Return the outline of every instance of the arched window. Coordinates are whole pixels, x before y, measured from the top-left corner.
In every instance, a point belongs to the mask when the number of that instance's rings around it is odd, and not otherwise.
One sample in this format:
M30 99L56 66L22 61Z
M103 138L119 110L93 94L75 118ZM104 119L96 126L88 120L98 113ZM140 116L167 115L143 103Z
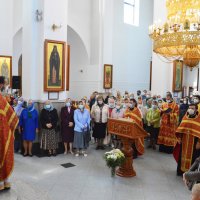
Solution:
M124 23L136 26L139 26L139 0L124 0Z

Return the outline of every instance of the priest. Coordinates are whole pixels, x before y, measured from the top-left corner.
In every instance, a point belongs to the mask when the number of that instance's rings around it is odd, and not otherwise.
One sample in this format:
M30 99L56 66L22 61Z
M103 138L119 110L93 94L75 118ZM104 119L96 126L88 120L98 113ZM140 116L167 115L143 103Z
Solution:
M163 104L160 110L161 110L161 123L160 130L157 143L159 144L159 151L162 152L172 154L177 141L176 135L175 134L178 124L179 109L178 106L174 100L173 102L172 94L169 92L167 92L166 97L166 102L164 103Z
M139 126L143 128L142 117L140 110L137 107L137 103L135 99L130 99L129 106L126 110L124 114L124 118L131 119ZM144 153L144 138L138 138L140 139L136 139L133 145L134 153L133 157L136 158L137 158L138 155L143 155Z
M178 142L175 149L174 150L174 156L178 164L177 169L177 175L180 176L185 172L188 171L191 166L195 160L200 154L200 114L198 110L198 105L192 104L190 104L189 108L181 123L177 129L176 131L176 135L178 139Z
M7 189L10 189L10 185L9 178L12 172L14 164L14 131L16 127L18 124L18 118L11 106L9 104L4 97L0 94L0 191ZM0 92L4 85L4 77L0 77Z

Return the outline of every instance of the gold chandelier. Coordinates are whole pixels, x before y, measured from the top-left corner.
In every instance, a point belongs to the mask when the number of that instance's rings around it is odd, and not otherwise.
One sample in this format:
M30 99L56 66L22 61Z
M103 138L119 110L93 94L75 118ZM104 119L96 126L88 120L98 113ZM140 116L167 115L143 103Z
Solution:
M167 13L168 13L167 17L167 21L163 24L159 20L149 27L149 34L153 42L153 51L158 54L161 55L169 60L179 59L183 59L185 65L191 68L191 70L199 64L200 58L200 0L166 0Z

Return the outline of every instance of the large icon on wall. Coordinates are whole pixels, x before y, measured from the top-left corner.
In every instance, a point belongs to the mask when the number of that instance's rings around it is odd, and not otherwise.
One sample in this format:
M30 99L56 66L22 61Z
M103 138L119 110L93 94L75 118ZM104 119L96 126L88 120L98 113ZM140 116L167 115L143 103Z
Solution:
M176 59L173 63L173 92L181 92L182 90L183 73L183 61L177 60Z
M112 87L113 72L113 65L107 64L105 64L104 67L104 86L103 84L104 89L111 89Z
M64 91L65 85L64 87L65 81L65 76L66 56L66 43L64 42L59 41L45 40L44 57L44 91L54 92L55 91Z
M8 86L12 87L12 57L10 56L6 56L0 55L0 76L4 76L5 78L6 85L10 85Z

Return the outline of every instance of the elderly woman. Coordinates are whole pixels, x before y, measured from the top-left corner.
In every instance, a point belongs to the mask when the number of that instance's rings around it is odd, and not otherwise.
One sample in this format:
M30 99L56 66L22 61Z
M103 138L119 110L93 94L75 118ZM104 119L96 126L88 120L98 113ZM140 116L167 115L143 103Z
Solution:
M29 100L28 103L27 108L23 110L20 116L20 120L19 125L20 126L19 130L20 134L22 132L23 137L24 153L23 155L32 157L32 144L35 139L36 132L38 132L38 113L35 109L34 106L34 102L31 100Z
M50 101L46 101L44 105L44 107L41 112L40 119L42 131L41 144L41 149L46 150L48 150L48 156L54 155L55 157L56 155L56 150L58 147L58 141L56 133L56 129L58 120L58 116L57 111L53 106Z
M61 131L62 139L64 143L65 150L64 154L66 155L68 151L68 144L69 146L69 150L72 155L73 153L73 146L72 146L74 139L74 106L73 108L71 100L72 99L68 98L65 105L61 110Z
M122 118L124 117L124 111L123 106L120 99L119 98L116 102L116 107L112 110L111 117L112 118L117 118L115 119Z
M14 148L16 153L21 151L22 143L21 145L22 141L21 134L20 134L18 129L16 129L15 132L15 137ZM18 98L20 99L15 99L16 103L17 104L13 107L16 114L17 114L18 118L20 118L20 116L24 108L23 107L23 102L24 104L23 98Z
M112 118L116 119L123 118L124 118L124 111L125 111L122 104L120 99L119 98L116 102L116 107L112 110L111 117ZM116 148L120 147L120 141L117 137L116 135L112 135L112 140L114 148Z
M93 134L94 138L97 138L97 145L96 150L101 149L105 149L103 145L103 141L106 135L107 120L108 120L109 113L109 109L107 105L103 103L103 98L102 96L98 96L97 100L97 104L95 105L93 105L91 112L92 119L94 120L94 132Z
M90 114L88 110L84 108L83 102L81 101L79 101L78 105L78 109L75 110L74 115L74 120L75 124L74 131L74 141L73 145L76 150L77 150L75 155L76 157L80 155L80 153L84 155L85 158L87 155L86 151L89 145L89 139L88 132L90 128Z

